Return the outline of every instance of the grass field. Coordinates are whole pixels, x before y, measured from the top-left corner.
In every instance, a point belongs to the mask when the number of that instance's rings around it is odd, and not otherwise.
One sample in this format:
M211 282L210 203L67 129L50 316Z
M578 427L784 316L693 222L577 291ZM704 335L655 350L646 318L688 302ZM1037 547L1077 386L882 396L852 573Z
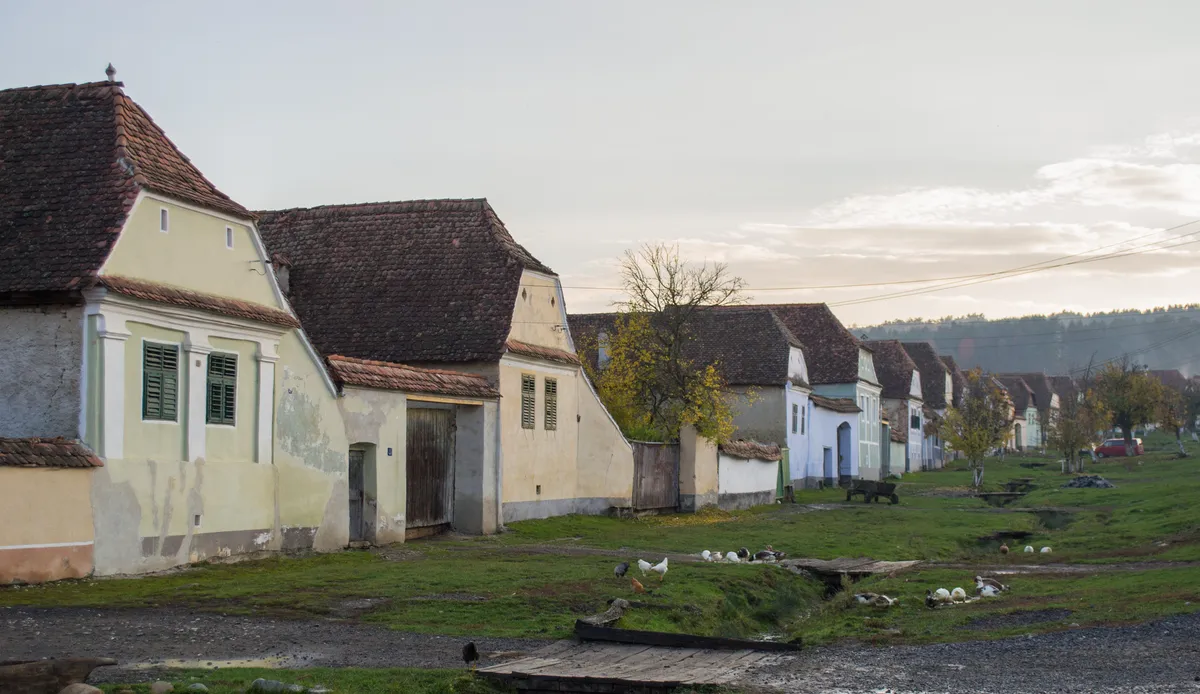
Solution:
M1061 489L1065 479L1054 459L1013 457L988 461L985 485L993 490L1012 478L1031 477L1036 490L1007 507L993 507L968 494L970 472L957 468L905 475L900 488L901 505L844 503L844 491L800 491L796 505L773 505L735 513L715 511L634 520L577 516L512 524L510 533L484 538L441 538L373 551L285 557L228 564L206 564L161 575L125 579L73 581L0 590L0 605L121 607L174 606L200 610L300 618L331 618L377 623L401 630L449 634L552 638L567 634L576 618L603 611L611 597L635 598L627 580L613 579L612 568L621 558L657 560L666 553L759 549L768 544L795 557L861 557L932 562L892 577L871 578L853 587L900 597L900 605L884 611L853 606L846 597L823 600L823 585L775 567L673 562L665 581L644 580L652 591L620 626L730 636L797 635L812 643L850 637L891 642L920 642L993 637L1066 628L1072 625L1120 623L1191 611L1200 606L1200 565L1169 565L1162 562L1200 562L1200 457L1175 459L1169 439L1147 437L1147 454L1136 460L1107 460L1088 468L1118 485L1116 489ZM1007 578L1014 590L1000 598L931 612L921 604L926 588L971 588L976 566L1039 565L1054 563L1086 565L1102 571L1085 575L1036 570ZM1052 546L1052 554L997 553L997 543L980 539L1003 530L1030 530L1032 546ZM963 570L935 565L948 563L971 565ZM369 609L358 608L363 598L372 598Z

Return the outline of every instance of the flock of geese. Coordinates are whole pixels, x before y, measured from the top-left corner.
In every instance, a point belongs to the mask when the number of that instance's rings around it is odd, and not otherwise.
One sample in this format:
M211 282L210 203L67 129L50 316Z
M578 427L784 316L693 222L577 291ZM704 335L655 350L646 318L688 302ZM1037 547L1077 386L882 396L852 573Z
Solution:
M957 587L952 590L941 588L927 591L925 599L926 607L935 608L947 605L965 603L988 597L998 597L1001 593L1009 590L1009 586L992 577L975 576L976 596L970 597L963 588ZM855 601L859 604L869 605L877 607L889 607L896 604L899 600L885 595L868 592L854 594Z

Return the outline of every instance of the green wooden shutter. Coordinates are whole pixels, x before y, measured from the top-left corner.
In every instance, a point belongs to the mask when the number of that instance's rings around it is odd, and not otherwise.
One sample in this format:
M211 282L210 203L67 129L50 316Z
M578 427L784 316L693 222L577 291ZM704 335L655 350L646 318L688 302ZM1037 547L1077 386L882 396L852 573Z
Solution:
M236 421L236 389L237 359L236 355L210 354L208 358L207 387L207 402L206 415L208 423L234 425Z
M522 374L521 381L521 426L525 429L535 429L536 380L536 377L531 374Z
M556 430L557 426L557 380L552 378L546 378L544 387L545 391L545 403L544 426L544 430Z
M148 343L143 344L143 419L175 421L177 417L178 387L178 348L174 346Z

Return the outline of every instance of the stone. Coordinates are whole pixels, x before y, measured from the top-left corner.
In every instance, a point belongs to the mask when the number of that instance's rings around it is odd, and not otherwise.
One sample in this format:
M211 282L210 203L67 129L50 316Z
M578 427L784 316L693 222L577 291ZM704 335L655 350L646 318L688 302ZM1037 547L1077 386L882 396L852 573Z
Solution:
M59 694L103 694L102 690L93 686L83 683L74 683L60 690Z
M201 683L194 683L186 687L184 691L199 692L208 692L207 686Z
M316 685L311 687L306 690L307 694L329 694L333 691L321 685Z
M279 681L260 678L253 681L247 691L253 693L269 693L292 692L304 692L303 686L295 685L289 685Z
M157 681L150 685L149 690L150 694L167 694L174 691L174 687L171 683L163 681Z
M1111 482L1098 475L1083 475L1076 477L1070 481L1062 485L1063 488L1099 488L1110 489L1116 487Z

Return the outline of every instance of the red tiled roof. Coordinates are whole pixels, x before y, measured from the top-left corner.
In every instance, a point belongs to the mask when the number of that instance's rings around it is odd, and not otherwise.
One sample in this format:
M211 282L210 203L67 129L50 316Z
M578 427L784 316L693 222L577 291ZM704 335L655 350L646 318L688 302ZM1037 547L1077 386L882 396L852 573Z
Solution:
M996 374L995 377L1007 392L1012 403L1018 415L1030 407L1037 407L1034 403L1034 392L1020 375L1008 374Z
M253 215L214 187L170 141L141 108L123 93L119 81L27 87L0 91L0 262L6 269L0 276L0 297L38 292L70 292L82 289L87 279L94 276L108 255L141 188L151 190L250 220Z
M1185 390L1189 385L1188 380L1179 370L1149 370L1148 373L1156 378L1165 386L1181 392Z
M902 342L903 348L916 364L921 376L923 399L925 403L936 410L947 408L945 379L949 371L946 365L937 354L936 350L930 342Z
M767 444L749 440L737 440L720 444L719 447L720 451L730 456L745 459L759 459L769 461L777 461L782 459L782 452L779 444Z
M1001 377L1016 377L1023 380L1029 388L1033 395L1032 406L1039 409L1049 410L1052 406L1055 391L1048 377L1043 373L1025 373L997 374Z
M1049 376L1051 384L1058 395L1060 400L1060 404L1070 401L1074 401L1078 396L1078 386L1074 378L1068 375L1062 375L1058 376Z
M338 355L330 355L327 359L334 380L344 385L419 393L478 398L497 398L500 394L483 376L451 371L426 369L386 362L351 358Z
M504 354L524 270L554 274L515 242L486 199L469 200L431 200L343 205L261 212L259 230L270 254L284 253L289 261L289 299L319 351L398 363L496 362ZM548 301L554 297L536 292L531 300Z
M833 411L846 414L857 413L862 411L852 398L831 398L814 394L809 397L814 406Z
M506 349L510 352L526 356L577 365L580 361L577 355L567 351L549 347L527 343L509 338L506 342Z
M874 352L873 360L877 375L883 388L882 398L908 400L911 396L911 390L913 373L918 370L916 363L912 360L898 340L879 340L863 343Z
M292 315L282 310L251 302L208 294L163 284L117 276L104 275L97 278L97 284L117 293L143 300L208 311L229 316L294 328L300 327L299 321Z
M762 306L771 309L804 346L810 381L815 385L857 382L861 342L846 329L825 303L814 304L767 304Z
M104 461L83 444L60 437L54 438L0 438L0 467L36 467L87 468L102 467Z

